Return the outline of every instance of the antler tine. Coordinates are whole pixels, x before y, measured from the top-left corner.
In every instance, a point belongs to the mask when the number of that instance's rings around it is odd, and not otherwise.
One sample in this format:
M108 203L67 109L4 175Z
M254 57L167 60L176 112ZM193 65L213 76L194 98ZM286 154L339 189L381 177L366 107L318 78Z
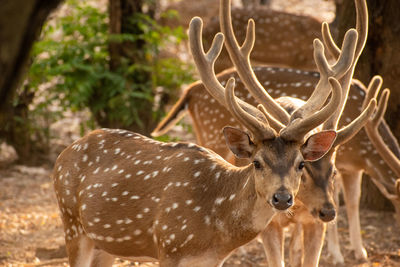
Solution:
M189 41L190 49L199 73L201 79L205 84L207 89L210 93L221 105L226 106L224 98L224 91L222 87L215 77L209 77L214 75L213 66L215 61L219 54L222 49L223 41L224 37L223 34L219 33L214 37L211 47L206 55L204 51L203 45L201 41L202 31L202 19L198 17L194 17L191 21L189 27ZM207 84L204 82L207 81Z
M383 139L379 133L378 127L382 120L384 114L386 110L390 92L389 89L385 89L382 94L379 100L378 109L375 115L365 126L366 132L371 142L374 146L380 155L384 160L391 168L398 177L400 176L400 161L386 145Z
M322 25L322 30L321 30L323 41L328 51L333 57L334 58L338 58L340 54L341 50L340 49L336 44L332 37L330 30L329 24L327 22L323 22Z
M376 99L374 98L375 99L371 99L367 107L358 117L345 127L338 131L337 136L334 143L332 147L336 147L340 145L345 143L356 135L368 121L369 119L372 115L375 110L376 106Z
M356 11L356 28L359 35L359 39L357 44L356 53L355 57L358 59L366 43L368 32L368 12L366 0L357 0L355 1Z
M247 27L246 38L242 46L240 48L233 31L230 8L231 4L231 0L221 0L220 5L220 18L221 30L226 37L225 43L227 50L240 78L245 85L256 100L263 105L270 114L286 125L289 121L290 116L266 91L259 82L254 73L250 63L250 54L254 44L255 39L254 28L254 21L250 19Z
M337 107L340 102L341 98L341 94L342 90L339 82L335 78L331 77L328 80L328 81L332 89L332 95L330 100L327 105L317 112L303 119L297 119L293 121L285 128L281 130L280 135L283 139L296 141L303 139L308 132L324 122L333 112Z
M191 20L189 28L189 41L190 49L201 79L207 90L219 103L230 110L229 104L225 98L225 88L220 84L215 75L214 70L214 63L222 48L224 36L221 32L217 34L214 39L211 47L207 53L204 52L203 45L201 41L202 31L202 21L200 17L196 17ZM267 123L266 119L263 113L254 107L243 101L233 96L236 102L245 112L246 119L251 118L247 124L252 124L251 129L258 127L261 120L263 120ZM270 127L268 125L262 128L267 131L265 127ZM237 114L241 115L244 113L239 113Z
M269 126L266 119L263 121L258 120L243 110L237 102L234 94L235 80L234 78L230 78L227 83L225 90L225 97L228 108L233 116L246 128L252 133L257 140L274 139L277 133L271 128Z
M375 75L371 80L368 86L366 96L364 99L362 106L362 109L364 109L367 104L370 100L374 98L376 99L378 95L382 85L383 81L382 77L378 75Z
M357 59L360 55L366 42L368 33L368 14L367 5L365 0L355 0L356 12L356 29L359 35L359 37L356 48L355 57ZM322 25L322 35L324 43L329 53L335 58L339 57L340 50L333 39L331 34L329 25L325 21Z
M343 97L340 105L331 118L327 120L323 127L325 129L336 129L341 115L343 111L347 98L350 87L350 85L354 72L355 67L367 40L368 30L368 14L367 5L365 0L355 0L356 12L356 27L359 37L357 41L355 50L354 59L350 68L346 73L340 80L342 87L343 91L342 93ZM332 55L337 55L338 51L341 51L337 47L330 33L328 25L324 24L322 28L322 33L325 44L328 49Z

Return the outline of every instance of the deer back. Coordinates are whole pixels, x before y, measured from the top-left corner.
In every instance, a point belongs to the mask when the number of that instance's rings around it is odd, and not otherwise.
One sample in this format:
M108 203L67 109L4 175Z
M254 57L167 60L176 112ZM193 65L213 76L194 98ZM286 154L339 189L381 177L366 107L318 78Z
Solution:
M251 55L251 60L256 64L267 63L272 65L283 66L312 70L316 68L313 58L313 40L316 38L321 38L321 22L314 18L308 16L292 14L263 7L255 8L232 8L232 19L233 27L240 43L242 43L246 34L246 24L249 19L254 19L256 25L255 32L256 38L253 51ZM208 48L211 44L213 37L220 29L220 24L218 16L214 16L206 25L204 33L205 47ZM232 66L228 52L224 48L215 64L216 74Z

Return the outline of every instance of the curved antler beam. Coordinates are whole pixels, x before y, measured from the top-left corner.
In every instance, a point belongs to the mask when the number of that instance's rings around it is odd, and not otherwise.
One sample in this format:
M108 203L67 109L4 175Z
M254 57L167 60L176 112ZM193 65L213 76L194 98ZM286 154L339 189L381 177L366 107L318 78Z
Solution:
M256 77L250 63L250 54L253 48L255 40L255 30L254 21L250 19L247 27L246 38L241 47L239 45L233 31L231 16L231 0L221 0L220 9L220 22L221 30L226 38L225 42L226 48L235 67L240 78L245 85L256 100L263 105L266 110L279 121L286 125L289 121L290 116L265 90Z
M369 120L376 108L376 101L375 99L371 99L369 104L366 109L362 112L363 113L345 127L338 131L337 136L334 143L332 147L336 147L345 143L355 136Z

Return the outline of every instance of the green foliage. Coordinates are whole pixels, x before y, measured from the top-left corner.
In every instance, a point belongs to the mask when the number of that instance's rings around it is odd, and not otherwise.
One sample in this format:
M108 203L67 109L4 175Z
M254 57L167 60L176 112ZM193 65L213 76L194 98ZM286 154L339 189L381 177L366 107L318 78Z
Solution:
M92 121L86 125L93 126L95 121L104 127L104 121L113 122L119 126L128 128L133 124L143 126L147 122L143 120L143 112L151 112L156 88L163 88L163 93L174 94L181 85L192 81L192 69L175 58L159 58L160 51L167 46L175 46L186 38L182 28L171 29L160 25L146 14L137 14L128 19L133 28L131 34L109 35L108 14L86 3L86 1L69 0L66 14L47 24L43 30L42 39L35 44L32 53L34 60L29 72L28 80L30 88L39 94L43 84L51 84L46 92L46 99L41 106L35 108L43 108L56 101L66 110L79 111L88 107L92 114ZM111 43L140 44L140 49L132 49L125 51L116 68L111 69L110 64L111 57L109 47ZM161 114L156 109L152 115L154 119L158 118Z

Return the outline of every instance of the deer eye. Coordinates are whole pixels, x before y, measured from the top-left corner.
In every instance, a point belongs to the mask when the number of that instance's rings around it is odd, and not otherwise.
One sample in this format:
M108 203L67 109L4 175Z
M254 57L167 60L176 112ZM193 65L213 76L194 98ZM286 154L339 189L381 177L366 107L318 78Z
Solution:
M304 160L303 162L302 160L299 164L298 169L301 170L304 168L305 164Z
M261 165L259 161L255 160L254 162L253 160L254 167L257 169L261 169Z

